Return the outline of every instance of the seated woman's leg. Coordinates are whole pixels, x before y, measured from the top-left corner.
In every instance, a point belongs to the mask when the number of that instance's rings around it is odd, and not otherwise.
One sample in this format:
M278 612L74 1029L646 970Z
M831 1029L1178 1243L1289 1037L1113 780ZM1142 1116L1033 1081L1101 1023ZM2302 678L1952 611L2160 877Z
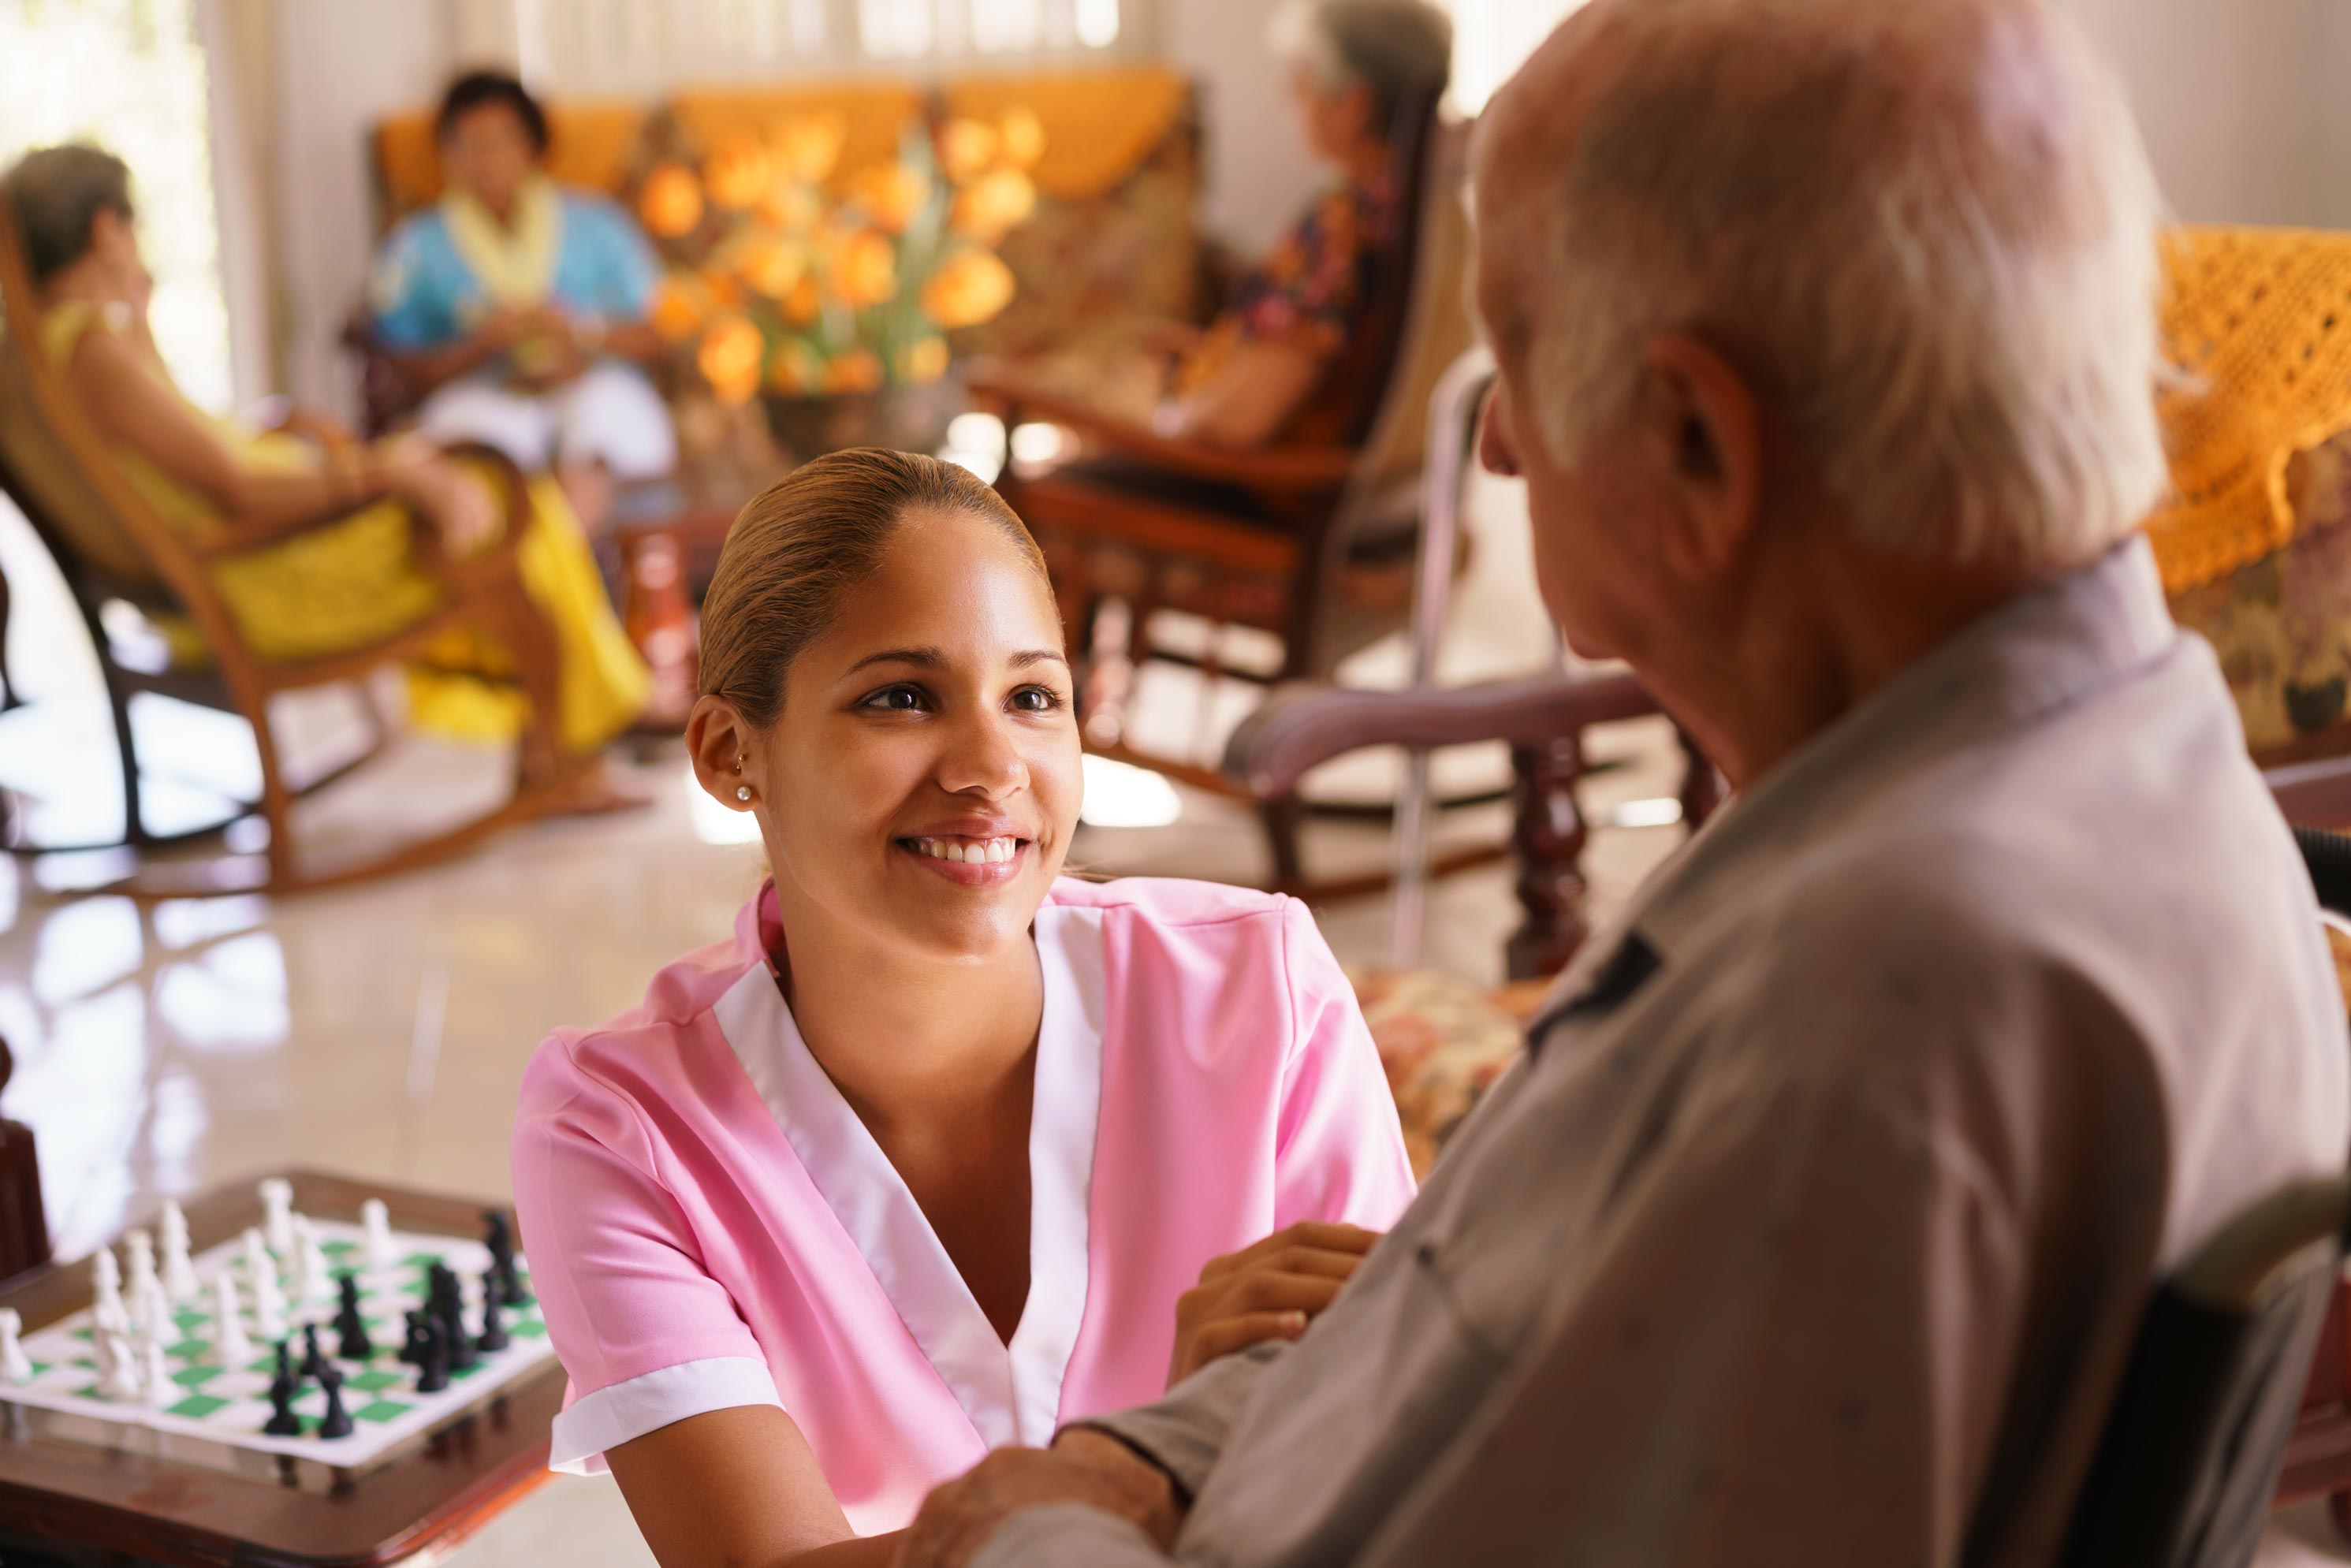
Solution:
M557 429L556 445L559 462L566 466L586 463L601 464L613 477L624 481L659 477L674 471L678 461L675 434L669 410L644 374L636 368L607 360L596 363L549 397Z
M511 391L482 376L453 382L431 394L419 410L418 432L434 444L442 447L477 442L498 449L527 471L543 471L552 457L558 418L544 398Z

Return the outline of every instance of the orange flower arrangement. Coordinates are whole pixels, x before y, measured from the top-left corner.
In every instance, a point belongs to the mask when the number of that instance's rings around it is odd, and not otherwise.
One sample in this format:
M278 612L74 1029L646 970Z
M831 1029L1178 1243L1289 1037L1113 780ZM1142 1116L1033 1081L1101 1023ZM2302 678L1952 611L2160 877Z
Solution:
M668 340L694 345L694 365L723 402L737 404L761 393L789 398L869 393L889 385L928 386L945 378L953 357L946 333L992 319L1015 295L1014 277L992 248L1034 212L1038 195L1028 173L1044 148L1044 129L1033 111L1015 110L994 121L961 118L905 138L898 160L836 178L847 126L840 115L798 115L757 136L737 135L701 155L679 133L641 180L636 207L671 265L652 315Z

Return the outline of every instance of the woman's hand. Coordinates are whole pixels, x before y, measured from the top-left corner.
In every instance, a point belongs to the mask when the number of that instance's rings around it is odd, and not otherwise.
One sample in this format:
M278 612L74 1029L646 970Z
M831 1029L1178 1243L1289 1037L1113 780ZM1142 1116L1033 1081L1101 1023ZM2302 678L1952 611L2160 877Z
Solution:
M405 435L380 444L373 452L380 474L391 493L412 505L434 528L445 556L460 559L471 556L497 535L501 521L490 489L474 482L421 439Z
M1175 1351L1168 1379L1171 1388L1210 1361L1268 1339L1295 1339L1329 1304L1381 1234L1350 1225L1307 1221L1285 1228L1238 1252L1213 1259L1203 1269L1198 1285L1179 1298Z

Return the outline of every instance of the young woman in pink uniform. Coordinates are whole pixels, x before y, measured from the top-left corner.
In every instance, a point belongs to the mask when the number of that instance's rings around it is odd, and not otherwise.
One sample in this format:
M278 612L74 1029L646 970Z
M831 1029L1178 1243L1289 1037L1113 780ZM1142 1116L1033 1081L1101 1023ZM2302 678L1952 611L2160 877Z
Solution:
M640 1008L593 1030L558 1031L527 1073L512 1160L534 1281L572 1387L553 1435L558 1469L611 1469L664 1563L883 1562L926 1490L1003 1444L1044 1445L1066 1420L1149 1399L1204 1360L1302 1329L1412 1197L1412 1180L1379 1061L1345 978L1301 904L1197 882L1061 879L1080 801L1080 747L1061 628L1037 547L994 491L954 465L868 449L810 463L747 507L732 533L705 610L702 683L687 738L702 788L757 819L774 873L723 940L662 970Z

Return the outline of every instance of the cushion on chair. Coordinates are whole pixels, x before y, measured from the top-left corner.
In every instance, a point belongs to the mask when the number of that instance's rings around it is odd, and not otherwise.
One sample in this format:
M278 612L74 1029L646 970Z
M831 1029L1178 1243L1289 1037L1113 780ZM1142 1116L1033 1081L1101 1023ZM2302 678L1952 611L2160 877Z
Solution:
M1354 974L1358 999L1377 1046L1398 1110L1415 1174L1424 1177L1446 1142L1523 1048L1523 1030L1546 989L1542 981L1494 991L1433 970Z

